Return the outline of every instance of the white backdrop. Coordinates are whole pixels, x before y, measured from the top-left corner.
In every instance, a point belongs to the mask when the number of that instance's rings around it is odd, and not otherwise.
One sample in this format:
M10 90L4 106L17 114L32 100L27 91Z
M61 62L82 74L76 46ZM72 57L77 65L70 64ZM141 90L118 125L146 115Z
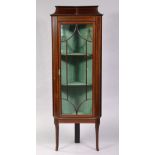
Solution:
M119 49L118 45L119 39L119 33L118 31L119 27L118 0L100 0L96 1L90 0L78 0L77 2L70 0L57 0L53 1L45 0L37 0L37 30L36 28L37 35L36 37L37 41L36 66L37 66L36 70L37 76L36 82L37 86L37 125L37 155L66 154L87 154L85 153L95 154L118 155L118 105L119 100L118 96L119 64ZM74 124L64 124L60 125L60 136L59 151L55 153L55 131L52 113L52 85L51 76L52 72L51 67L51 46L51 25L50 14L54 12L55 8L53 7L56 5L99 5L99 12L104 13L102 26L103 24L103 40L102 44L103 48L102 67L102 114L100 126L100 151L96 153L95 146L95 130L94 125L90 124L81 124L81 144L74 144Z

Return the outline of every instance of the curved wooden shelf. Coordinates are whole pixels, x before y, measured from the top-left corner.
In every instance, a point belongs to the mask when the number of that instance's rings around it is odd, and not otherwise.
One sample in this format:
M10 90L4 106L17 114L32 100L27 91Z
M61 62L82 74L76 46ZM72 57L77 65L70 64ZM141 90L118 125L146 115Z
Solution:
M70 82L72 83L68 83L68 85L66 84L62 84L62 86L93 86L92 85L91 83L87 83L88 84L86 85L86 83L79 82Z
M86 56L86 54L84 53L68 53L67 55L64 53L62 53L61 56ZM87 56L92 56L92 54L87 54Z

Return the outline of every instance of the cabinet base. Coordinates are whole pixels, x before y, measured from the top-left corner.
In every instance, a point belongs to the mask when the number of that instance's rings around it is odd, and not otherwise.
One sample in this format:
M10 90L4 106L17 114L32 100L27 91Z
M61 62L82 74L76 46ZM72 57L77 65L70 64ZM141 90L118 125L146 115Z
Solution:
M99 151L99 131L100 119L96 119L95 121L95 125L96 139L96 150ZM58 151L59 143L59 123L58 119L55 119L54 121L55 125L56 135L56 149L54 150ZM75 123L75 143L80 143L80 123Z

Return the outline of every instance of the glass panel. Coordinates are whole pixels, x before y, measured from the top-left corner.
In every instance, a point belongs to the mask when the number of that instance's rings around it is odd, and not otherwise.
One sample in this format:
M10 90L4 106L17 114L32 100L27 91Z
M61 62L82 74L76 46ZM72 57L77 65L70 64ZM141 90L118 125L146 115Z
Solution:
M91 24L62 24L61 27L61 92L62 114L74 115L78 115L82 114L83 115L92 114L92 47L93 29L93 25Z

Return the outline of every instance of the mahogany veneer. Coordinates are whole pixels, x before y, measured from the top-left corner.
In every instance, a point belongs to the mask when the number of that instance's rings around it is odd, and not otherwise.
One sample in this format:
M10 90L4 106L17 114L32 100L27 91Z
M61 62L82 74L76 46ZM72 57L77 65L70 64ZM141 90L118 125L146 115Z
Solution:
M101 66L102 60L102 14L98 12L98 6L56 6L56 9L55 13L51 14L52 32L52 70L53 92L53 112L54 120L56 131L56 150L58 150L59 140L59 123L75 123L75 142L78 143L80 142L80 123L94 123L96 132L96 150L99 151L99 128L101 113L101 76L102 70ZM92 97L91 103L90 101L91 106L86 105L86 107L90 108L92 111L86 109L82 109L81 115L74 104L77 113L65 113L66 108L68 110L65 106L65 100L62 106L63 99L62 98L63 89L65 90L65 94L67 97L66 105L68 102L68 91L66 89L79 89L79 92L86 88L86 102L87 100L87 94L89 90L89 87L91 87L88 97L90 93ZM83 85L79 86L80 84L77 87L76 83L70 87L68 83L62 86L62 79L64 75L66 79L72 75L65 75L69 74L68 67L71 64L67 64L70 60L72 63L72 69L75 62L78 66L78 62L84 59L86 63L86 81L85 88ZM77 28L76 36L79 32L79 36L76 38L80 37L83 39L82 42L86 41L86 55L83 53L71 53L70 55L66 52L69 52L69 46L74 46L66 40L66 47L62 47L62 32L61 28L67 26L64 24L70 24L68 31L64 29L64 35L70 34L75 25L79 27ZM91 42L88 38L86 39L80 35L81 31L85 36L85 32L82 31L87 29L93 33ZM92 77L87 77L87 66L91 69L91 65L87 64L87 60L88 61L92 62ZM90 85L87 84L87 79L92 78L92 84ZM60 69L65 66L62 66L61 64L63 60L67 66L62 70ZM76 91L71 95L78 98L78 92ZM89 58L87 55L88 50L90 50L92 53ZM80 46L80 40L76 43L72 42L77 46ZM65 53L61 55L62 48L66 49ZM63 75L63 70L65 70L65 74ZM93 43L91 45L87 42ZM82 65L81 61L79 64ZM88 48L88 45L90 46L89 49ZM84 111L88 111L87 113Z

